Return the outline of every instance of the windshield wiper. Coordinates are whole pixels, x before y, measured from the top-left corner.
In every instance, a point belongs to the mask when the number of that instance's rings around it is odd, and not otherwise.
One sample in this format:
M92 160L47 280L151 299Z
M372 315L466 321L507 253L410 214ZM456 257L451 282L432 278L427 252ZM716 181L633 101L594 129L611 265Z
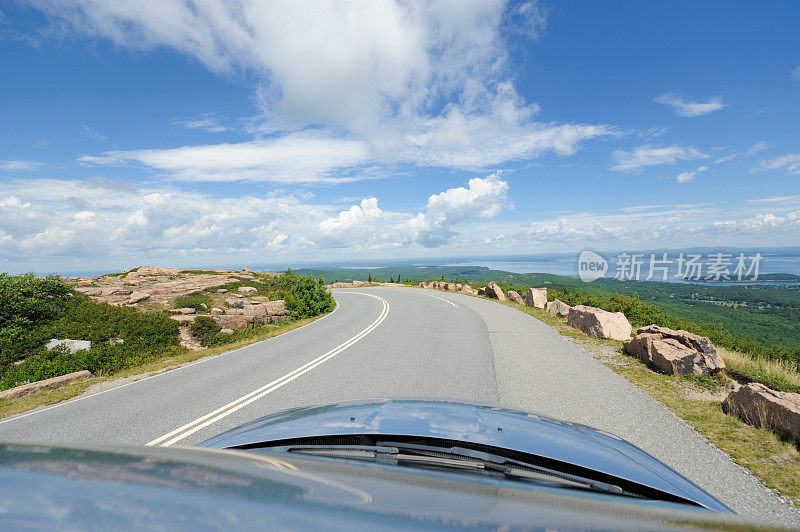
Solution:
M639 496L624 490L619 486L530 464L485 452L458 447L447 448L396 442L379 442L374 445L297 445L274 448L287 452L333 458L365 461L395 465L426 468L459 470L466 472L560 488L577 489L635 497Z

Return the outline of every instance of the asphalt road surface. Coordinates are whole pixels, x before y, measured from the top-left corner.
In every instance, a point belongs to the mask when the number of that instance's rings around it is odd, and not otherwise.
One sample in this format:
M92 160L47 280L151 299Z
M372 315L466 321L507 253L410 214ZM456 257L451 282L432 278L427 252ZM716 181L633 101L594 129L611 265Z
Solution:
M492 301L462 295L412 288L381 287L334 290L338 308L331 314L289 333L155 376L0 421L0 440L22 442L191 445L255 418L289 408L346 400L380 397L443 398L488 403L530 410L603 429L630 441L678 471L741 514L787 525L800 526L800 513L665 408L583 350L531 316Z

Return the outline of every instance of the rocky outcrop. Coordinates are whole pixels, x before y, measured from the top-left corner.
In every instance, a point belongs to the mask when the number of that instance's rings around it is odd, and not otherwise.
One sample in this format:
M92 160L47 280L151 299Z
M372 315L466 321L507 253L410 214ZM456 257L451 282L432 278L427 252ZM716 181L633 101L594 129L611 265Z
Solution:
M588 335L600 338L610 338L618 340L626 340L630 338L631 334L631 326L624 314L620 312L614 313L597 308L581 305L577 305L569 309L567 324L582 331Z
M87 370L83 370L64 375L23 385L0 392L0 399L8 399L22 397L34 392L42 390L53 390L74 382L84 379L92 377L92 373Z
M725 368L724 362L709 339L683 330L675 330L655 325L638 328L636 337L625 342L625 350L658 371L672 375L680 375L691 374L707 376L714 374Z
M525 305L529 307L544 309L545 305L547 302L547 288L529 288L525 295Z
M45 349L49 351L61 349L71 354L81 350L87 350L91 348L91 341L86 340L64 339L52 339L45 344Z
M148 300L150 297L149 293L137 291L133 291L130 295L129 300L128 298L127 304L134 305L142 301Z
M154 309L160 307L169 307L174 300L188 294L218 287L229 283L255 280L254 273L247 271L238 271L220 270L215 272L195 273L171 267L160 268L142 267L135 271L129 271L124 275L106 275L92 281L85 278L71 278L76 284L76 289L97 302L104 302L114 306L137 306L144 301L148 301ZM265 272L261 272L270 275L278 275Z
M762 427L768 427L780 433L787 434L800 444L800 394L775 391L760 383L749 383L728 395L723 404L726 411L736 415L751 424Z
M248 293L257 292L258 290L257 288L250 286L242 286L237 289L238 292L243 293Z
M485 288L485 295L492 298L497 299L500 301L505 301L506 299L505 295L498 285L494 281L490 281Z
M513 302L524 306L525 302L521 295L515 291L511 290L510 289L507 293L507 295L508 299Z
M157 267L159 268L143 266L134 271L129 271L124 278L129 280L138 279L149 277L176 277L184 270L174 267Z
M547 302L545 305L545 311L555 316L563 317L567 317L569 313L571 307L565 303L557 299L551 302Z

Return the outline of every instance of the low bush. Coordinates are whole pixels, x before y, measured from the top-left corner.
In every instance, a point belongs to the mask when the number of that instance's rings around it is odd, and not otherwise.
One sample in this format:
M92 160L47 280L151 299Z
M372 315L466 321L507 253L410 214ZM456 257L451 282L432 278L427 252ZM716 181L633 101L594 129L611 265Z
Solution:
M15 277L0 275L0 304L3 320L0 324L0 389L10 388L24 383L53 377L85 369L97 374L106 374L179 352L177 334L178 324L165 313L144 313L130 307L114 307L104 303L93 303L85 296L74 292L56 277L38 278L31 275ZM44 347L50 338L68 338L92 341L92 349L71 354L57 350L46 351ZM113 345L109 342L113 338L120 338L124 343Z
M190 326L190 329L193 335L200 340L201 344L205 346L218 344L221 342L214 340L221 329L221 326L213 319L207 316L198 316Z
M213 300L210 295L199 292L195 292L175 299L173 303L173 308L193 308L197 311L207 310L213 306Z
M335 307L335 302L332 296L322 283L310 276L297 276L287 271L287 276L294 276L290 291L287 295L285 299L287 309L290 310L292 318L297 319L315 316L323 313L332 311Z

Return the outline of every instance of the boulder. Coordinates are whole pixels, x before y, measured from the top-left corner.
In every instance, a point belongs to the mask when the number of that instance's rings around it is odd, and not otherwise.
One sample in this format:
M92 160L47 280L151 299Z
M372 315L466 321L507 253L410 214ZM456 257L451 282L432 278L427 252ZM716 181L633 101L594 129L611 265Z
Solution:
M80 287L89 287L93 286L93 282L90 280L86 279L82 279L77 282L77 286Z
M51 339L45 346L46 350L50 351L58 348L66 350L71 354L81 350L87 350L91 348L91 341L86 340L64 339Z
M524 305L525 303L521 295L515 291L511 290L507 291L507 296L509 300L521 305Z
M549 313L555 316L567 317L569 313L570 306L557 299L551 302L547 302L545 305L545 310Z
M213 319L223 328L227 328L236 331L240 331L249 328L256 322L256 316L234 315L226 315L213 316Z
M768 427L780 433L787 434L800 444L800 394L794 393L775 391L760 383L750 383L730 393L723 403L724 410L738 416L752 425Z
M444 290L448 291L452 291L452 292L456 291L456 285L453 283L444 283Z
M470 285L466 284L464 284L461 289L462 292L468 294L473 294L476 292L475 291Z
M149 294L145 292L133 291L128 300L128 304L135 304L146 300L150 298Z
M544 309L547 302L547 288L529 288L525 295L525 305L529 307Z
M628 340L631 335L631 326L624 314L620 312L614 313L597 308L581 305L577 305L569 309L567 320L567 324L582 331L588 335L600 338L610 338L618 340Z
M45 390L51 390L59 388L67 384L93 376L88 370L84 370L64 375L23 385L0 392L0 399L6 399L22 397L36 391Z
M276 300L263 303L267 310L267 314L270 316L281 316L290 314L290 311L286 307L284 300Z
M111 293L111 295L131 295L132 291L125 289L114 289Z
M223 288L219 288L221 289L217 289L216 292L219 293L223 294L228 292L228 290Z
M250 286L242 286L238 288L238 292L245 293L257 292L258 290L257 288Z
M427 286L425 282L420 282L418 286L418 287L423 288L427 288Z
M188 315L197 313L195 308L188 307L184 307L186 308L177 308L171 309L168 311L172 314L183 315Z
M457 292L458 291L462 291L462 287L463 288L461 284L456 284L455 288Z
M486 295L486 288L484 287L482 287L477 290L477 295L481 296Z
M224 334L234 334L235 331L233 329L227 328L222 328L219 332L219 333Z
M625 342L625 349L628 353L637 357L653 368L664 373L681 375L690 374L708 376L716 373L725 368L725 364L708 338L704 337L682 330L675 330L655 325L638 328L636 337Z
M210 314L213 315L220 315L224 314L224 310L223 309L214 307L214 308L211 309Z
M505 301L506 299L505 295L498 285L494 281L490 281L487 285L485 289L485 295L489 297L497 299L500 301Z

